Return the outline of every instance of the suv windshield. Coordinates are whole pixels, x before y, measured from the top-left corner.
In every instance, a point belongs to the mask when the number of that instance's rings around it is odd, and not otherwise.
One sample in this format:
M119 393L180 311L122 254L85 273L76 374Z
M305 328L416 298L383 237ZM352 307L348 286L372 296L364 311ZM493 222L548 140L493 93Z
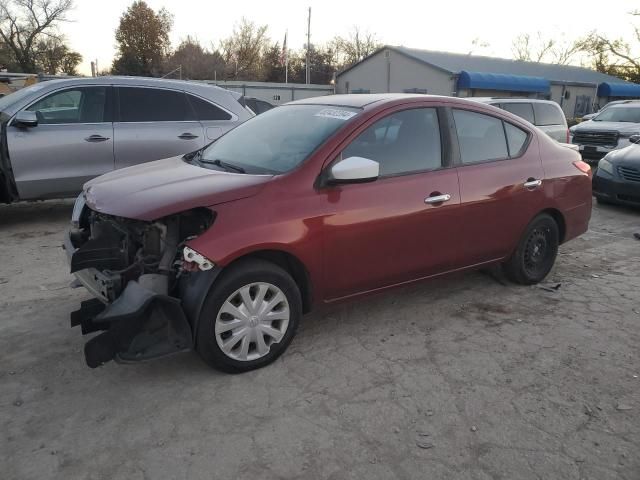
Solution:
M275 108L253 118L229 132L207 147L195 159L203 167L250 173L264 173L279 174L292 170L300 164L331 135L361 110L353 108L322 105L289 105Z
M613 106L615 107L610 107L603 111L592 119L594 121L621 122L640 123L640 108L636 107L631 107Z

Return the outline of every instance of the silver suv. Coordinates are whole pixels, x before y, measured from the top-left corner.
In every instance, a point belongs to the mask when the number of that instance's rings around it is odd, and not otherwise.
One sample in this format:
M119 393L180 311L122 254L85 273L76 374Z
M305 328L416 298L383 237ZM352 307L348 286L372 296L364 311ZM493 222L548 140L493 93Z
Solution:
M244 107L243 97L238 93L200 83L158 79L125 77L99 77L55 80L44 82L25 88L0 99L1 146L0 151L0 201L6 202L76 196L88 180L113 170L141 163L188 153L199 149L254 115Z
M559 105L555 102L547 100L532 99L526 98L490 98L479 97L470 99L489 104L510 112L530 122L552 138L561 143L569 143L569 130L565 116Z
M631 145L630 139L632 135L640 134L640 102L626 102L609 106L602 110L590 120L581 123L571 128L572 138L572 143L577 144L585 162L594 165L609 152Z

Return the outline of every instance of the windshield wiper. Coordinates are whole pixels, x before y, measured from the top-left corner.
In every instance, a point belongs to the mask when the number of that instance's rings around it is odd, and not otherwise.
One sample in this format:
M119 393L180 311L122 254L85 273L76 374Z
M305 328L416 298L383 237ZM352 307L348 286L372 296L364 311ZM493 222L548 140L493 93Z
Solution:
M215 165L224 169L228 171L234 171L238 173L246 173L245 169L239 166L223 161L219 159L212 160L200 159L199 161L200 163L209 164Z

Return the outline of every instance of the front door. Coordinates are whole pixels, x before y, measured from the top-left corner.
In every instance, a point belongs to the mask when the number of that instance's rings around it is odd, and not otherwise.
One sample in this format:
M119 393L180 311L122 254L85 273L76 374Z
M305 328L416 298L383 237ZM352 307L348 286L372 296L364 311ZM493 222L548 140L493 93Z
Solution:
M194 111L188 102L184 91L142 87L118 87L119 115L114 124L115 152L115 164L117 169L146 162L180 155L197 150L205 145L205 132Z
M25 109L36 112L38 126L28 128L17 127L10 124L7 128L7 141L10 160L20 199L56 198L71 196L80 192L84 182L114 169L113 142L113 125L111 121L110 87L100 86L85 86L59 90L37 101Z
M414 108L393 113L372 124L342 151L341 158L356 156L378 161L381 175L375 182L331 187L324 192L329 213L324 219L324 259L327 290L325 297L329 300L377 289L454 269L460 264L457 249L455 216L461 203L456 168L447 168L441 142L437 108Z

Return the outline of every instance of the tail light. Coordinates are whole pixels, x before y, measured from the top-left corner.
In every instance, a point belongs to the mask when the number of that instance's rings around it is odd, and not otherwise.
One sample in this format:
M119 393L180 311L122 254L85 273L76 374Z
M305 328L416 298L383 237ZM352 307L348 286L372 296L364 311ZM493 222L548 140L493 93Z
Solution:
M573 161L573 165L579 170L586 174L591 175L591 169L590 165L585 162L581 160Z

